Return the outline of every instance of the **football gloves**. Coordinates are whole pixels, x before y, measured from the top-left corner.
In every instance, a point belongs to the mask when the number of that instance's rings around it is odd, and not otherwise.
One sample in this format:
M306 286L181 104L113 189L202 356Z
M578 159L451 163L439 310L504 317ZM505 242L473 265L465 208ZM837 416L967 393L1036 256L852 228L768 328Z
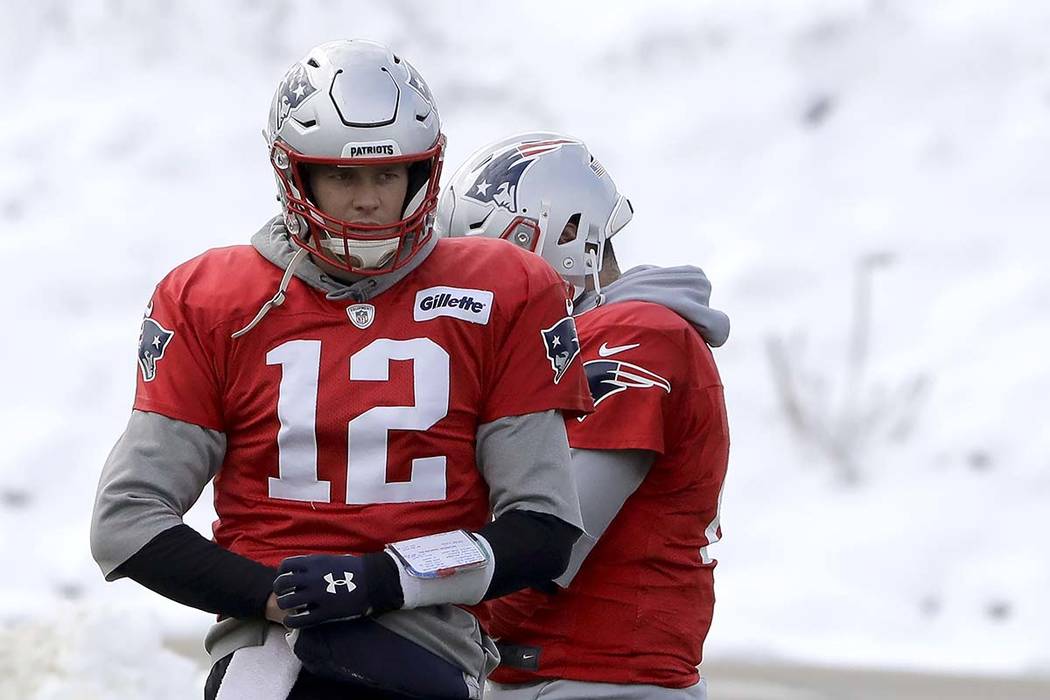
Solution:
M315 554L289 557L282 561L273 587L278 607L289 612L284 623L289 628L296 629L333 621L359 618L372 613L373 607L369 597L368 576L364 558L352 555L323 555Z

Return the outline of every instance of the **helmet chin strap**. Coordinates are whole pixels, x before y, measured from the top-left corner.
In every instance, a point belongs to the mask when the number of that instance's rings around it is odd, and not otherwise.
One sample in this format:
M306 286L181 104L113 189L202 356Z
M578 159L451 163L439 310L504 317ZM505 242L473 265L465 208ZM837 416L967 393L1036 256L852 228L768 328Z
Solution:
M589 223L584 252L585 265L589 265L593 289L596 296L596 306L601 305L604 301L600 276L602 261L601 254L604 249L604 238L596 223Z
M601 290L600 271L600 262L596 249L589 249L585 254L590 265L591 269L591 278L594 292L596 296L596 306L601 305L604 301L604 297Z
M351 264L360 269L377 269L389 263L397 252L401 240L400 236L377 238L369 240L357 239L347 239L345 249L343 240L324 234L323 230L317 237L317 245L333 254L339 259L345 258L349 254L352 259ZM320 226L324 223L318 216L310 212L309 216ZM305 230L307 239L313 232L308 225Z
M329 238L325 238L320 241L321 246L341 258L345 256L348 250L352 258L356 259L355 267L366 269L376 269L388 264L397 251L401 239L397 237L371 240L347 240L345 249L342 241Z

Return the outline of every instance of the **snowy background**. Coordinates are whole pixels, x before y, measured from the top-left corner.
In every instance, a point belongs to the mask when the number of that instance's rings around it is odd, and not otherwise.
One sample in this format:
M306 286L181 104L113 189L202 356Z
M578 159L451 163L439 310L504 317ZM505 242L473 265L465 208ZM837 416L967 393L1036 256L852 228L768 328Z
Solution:
M87 550L88 523L98 472L126 420L133 394L138 323L153 286L170 268L209 247L244 242L275 209L273 179L260 133L273 90L288 66L324 39L359 36L388 42L417 66L437 97L449 140L447 174L475 147L515 131L552 128L584 138L635 206L636 218L616 241L622 265L697 263L714 281L713 305L730 313L734 333L716 354L727 390L733 445L723 512L724 541L716 546L718 603L707 658L1028 675L1050 675L1050 557L1044 538L1050 524L1050 415L1050 282L1044 272L1050 249L1050 3L1000 0L730 0L690 3L272 2L1 1L0 61L7 86L0 128L0 254L4 267L0 481L0 594L0 697L47 699L197 697L199 668L165 646L202 635L211 616L181 608L127 582L105 585ZM189 523L207 533L212 516L207 493Z

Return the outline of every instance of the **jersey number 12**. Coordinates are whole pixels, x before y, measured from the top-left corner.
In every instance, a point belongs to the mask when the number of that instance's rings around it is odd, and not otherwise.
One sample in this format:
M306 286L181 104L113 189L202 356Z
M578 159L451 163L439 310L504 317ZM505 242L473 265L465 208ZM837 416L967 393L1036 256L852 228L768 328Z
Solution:
M350 357L350 380L388 381L391 360L412 360L415 405L373 407L351 420L348 426L348 452L345 503L350 504L397 503L442 500L446 497L446 456L435 456L413 459L410 481L391 483L386 481L388 433L391 429L426 431L447 415L449 407L449 355L441 346L426 337L407 340L377 339ZM279 477L269 477L268 491L271 498L317 502L331 502L331 482L318 479L315 424L320 370L321 340L291 340L269 351L266 356L267 365L280 365L282 370L277 409L280 426L278 433Z

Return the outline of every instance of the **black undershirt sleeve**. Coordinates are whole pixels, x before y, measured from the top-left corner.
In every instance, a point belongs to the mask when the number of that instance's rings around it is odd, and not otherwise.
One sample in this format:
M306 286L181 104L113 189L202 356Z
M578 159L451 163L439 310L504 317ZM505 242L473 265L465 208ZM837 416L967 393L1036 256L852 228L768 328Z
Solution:
M181 524L160 533L116 569L115 573L129 578L169 599L204 611L235 618L264 617L266 602L272 590L276 570L229 551L202 536L189 526Z
M557 588L551 581L565 571L570 560L573 545L582 533L579 529L552 515L524 510L512 510L505 513L479 531L492 548L494 563L494 573L484 599L490 600L527 587L536 587L546 591ZM369 598L374 610L380 612L401 608L404 601L397 567L392 558L381 552L364 555Z
M552 515L524 510L510 510L479 531L493 551L494 572L484 599L496 598L527 587L536 587L548 593L558 588L552 581L566 570L570 560L573 546L582 533L579 529ZM363 555L369 600L376 614L401 608L404 603L398 568L391 557L382 552Z
M580 529L550 514L524 510L510 510L478 531L492 547L495 568L485 600L495 598L526 587L544 587L565 571L570 560L573 545L582 533Z
M155 592L179 603L209 612L236 618L262 617L277 571L229 551L206 539L183 523L161 533L115 570L117 574L128 577ZM543 587L563 572L568 565L573 545L581 534L579 529L552 515L524 510L511 510L478 531L492 547L495 568L485 599L495 598L529 586ZM403 603L397 568L389 557L376 553L365 556L369 572L369 593L376 610L399 609Z

